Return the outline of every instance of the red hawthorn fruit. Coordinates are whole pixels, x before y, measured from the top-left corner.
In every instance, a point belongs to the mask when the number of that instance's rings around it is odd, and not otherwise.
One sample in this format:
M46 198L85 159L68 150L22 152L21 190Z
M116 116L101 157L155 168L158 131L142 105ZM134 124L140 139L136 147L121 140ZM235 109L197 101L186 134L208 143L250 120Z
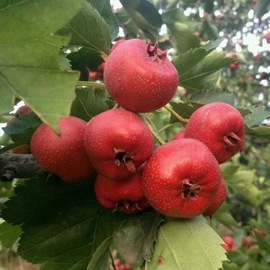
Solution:
M128 264L127 263L120 265L120 266L118 270L132 270L131 266Z
M265 38L267 43L270 43L270 29L265 32L267 33L264 33L262 37Z
M100 64L96 70L90 70L89 73L89 77L93 80L103 80L103 76L105 63L104 61L102 64Z
M124 39L116 41L114 45L112 46L111 51L113 51L115 49L121 44L127 40L122 40Z
M119 179L124 178L131 174L150 157L154 148L154 140L151 132L143 120L135 113L122 109L111 109L99 114L90 120L87 126L85 134L85 147L91 162L95 169L101 174L110 178L114 178Z
M238 70L241 66L241 64L239 60L238 59L237 61L238 57L237 53L233 52L229 53L225 56L228 58L236 59L237 60L229 65L230 69L236 71L234 70Z
M31 113L32 111L32 110L29 106L25 105L24 105L20 107L19 107L17 111L15 112L15 116L18 117L21 115L25 115Z
M95 192L98 200L103 207L114 210L123 212L129 214L137 213L150 207L148 202L144 195L142 187L142 178L143 166L141 166L136 172L130 175L126 178L120 181L116 181L115 179L108 178L98 173L95 183Z
M242 246L244 246L248 248L249 248L254 245L255 245L255 244L252 239L246 236L244 236L242 240Z
M257 4L257 0L252 0L252 6L254 9Z
M261 53L256 53L258 54L254 55L254 59L258 61L260 61L262 57Z
M114 259L114 266L111 265L110 268L110 270L132 270L132 268L129 264L125 263L121 263L120 259L116 258L118 259Z
M185 137L185 130L182 130L176 134L173 138L173 140L180 139L186 138Z
M230 69L235 71L236 70L240 69L241 66L240 61L236 61L234 62L229 65Z
M88 122L76 117L70 116L65 118L61 118L59 122L60 131L62 132L58 136L53 129L49 125L44 123L39 126L32 137L30 145L32 154L39 162L43 170L60 176L63 181L71 183L78 183L87 180L95 172L88 158L84 145L84 133Z
M235 242L233 237L231 236L225 236L224 235L223 240L228 247L231 248L232 248Z
M20 107L19 107L15 113L14 112L15 117L11 119L7 122L7 126L12 124L15 120L15 119L20 117L22 115L26 115L32 112L32 110L29 106L25 105L24 105Z
M233 237L231 236L224 236L223 239L223 241L226 243L221 246L227 251L237 251L238 249L235 245L235 241Z
M192 218L204 213L211 203L218 188L221 182L222 177L218 162L208 148L204 144L197 140L191 139L182 139L169 142L159 147L155 151L146 163L143 175L143 187L146 197L153 208L157 211L166 216L181 218Z
M111 51L105 66L104 73L104 82L108 91L111 96L121 107L134 112L148 112L156 110L167 104L172 98L177 90L179 78L177 70L167 57L167 52L159 49L157 45L152 46L139 39L130 39L122 43Z
M89 73L89 77L93 80L98 80L100 76L100 74L96 71L94 71L90 70Z
M203 214L205 216L210 216L214 214L219 208L225 200L226 198L227 193L226 190L226 184L224 180L222 180L220 185L218 189L216 194L215 194L213 199L210 205L207 209Z
M196 110L191 116L186 127L185 136L187 138L191 138L196 139L204 143L212 152L220 164L223 163L236 154L243 146L245 134L245 130L244 119L238 110L232 106L228 104L220 102L214 102L203 106Z

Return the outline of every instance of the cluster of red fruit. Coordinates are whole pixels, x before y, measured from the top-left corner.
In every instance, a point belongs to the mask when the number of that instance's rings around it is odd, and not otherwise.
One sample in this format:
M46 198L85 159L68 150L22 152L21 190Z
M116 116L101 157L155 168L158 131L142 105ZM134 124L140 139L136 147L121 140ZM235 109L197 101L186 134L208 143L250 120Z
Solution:
M229 68L234 71L238 70L238 68L239 70L241 66L241 62L239 60L237 53L231 52L233 53L228 53L226 56L226 57L234 59L236 59L236 61L235 61L229 65Z
M111 96L122 108L112 109L99 114L87 122L72 116L61 119L59 124L61 131L60 137L47 125L43 124L37 129L32 138L31 147L32 154L37 158L44 170L57 174L66 182L80 182L88 179L96 172L95 187L96 196L102 206L130 214L138 212L150 207L164 215L182 218L191 218L201 214L212 215L226 198L226 186L221 174L219 164L225 162L239 151L244 141L244 123L242 115L233 107L225 103L217 102L203 106L195 111L190 118L186 127L183 138L165 143L155 149L153 136L150 129L139 114L156 110L167 104L176 92L179 77L177 71L168 58L165 52L138 39L134 39L120 43L114 47L106 62L104 72L104 81L107 89Z
M111 265L110 270L132 270L131 266L129 264L125 263L121 263L121 260L117 258L118 259L114 259L114 266L112 266Z
M256 230L252 231L250 236L244 235L240 244L236 242L234 237L229 235L227 235L223 237L223 241L226 243L222 245L225 250L228 251L237 251L244 248L247 249L252 248L250 247L255 246L258 244L258 240L256 236L256 233L260 234L263 237L267 237L267 235L266 231L262 230Z

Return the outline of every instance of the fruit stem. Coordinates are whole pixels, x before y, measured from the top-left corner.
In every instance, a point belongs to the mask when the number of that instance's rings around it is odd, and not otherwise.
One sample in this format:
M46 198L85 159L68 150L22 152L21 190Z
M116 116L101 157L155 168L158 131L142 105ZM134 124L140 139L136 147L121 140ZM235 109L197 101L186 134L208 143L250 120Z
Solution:
M144 116L145 122L150 130L152 134L156 139L159 143L160 145L165 144L165 142L153 128L153 127L150 123L148 119L145 117Z
M119 103L115 103L115 104L112 109L116 109L121 107L117 104Z
M159 129L157 133L159 134L166 130L167 129L172 127L173 126L178 125L178 122L173 122L175 123L168 124L163 127L160 129Z
M110 257L113 270L117 270L115 264L114 263L114 259L112 255L111 251L109 251L109 255Z
M99 88L105 89L105 84L103 83L94 82L90 81L78 81L76 84L76 86L86 86L90 87Z
M175 111L173 109L171 106L172 105L167 104L163 107L167 110L179 120L181 124L185 127L188 122L188 119L186 119L181 116Z

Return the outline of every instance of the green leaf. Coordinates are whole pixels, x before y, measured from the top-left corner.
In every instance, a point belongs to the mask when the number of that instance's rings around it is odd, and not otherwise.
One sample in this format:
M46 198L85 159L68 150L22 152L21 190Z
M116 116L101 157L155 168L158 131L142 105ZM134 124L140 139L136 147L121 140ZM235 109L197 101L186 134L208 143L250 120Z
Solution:
M150 2L146 0L139 0L135 10L142 15L145 20L152 26L156 28L160 28L161 27L163 23L162 18L155 6ZM122 2L124 2L123 0Z
M258 244L261 249L266 249L267 251L270 247L270 243L269 239L268 239L264 236L262 236L259 232L255 231L254 231L256 238Z
M146 263L144 269L150 270L169 269L198 269L203 270L218 269L222 267L222 261L226 260L225 250L220 245L224 243L219 236L207 223L205 218L201 216L193 219L183 219L167 218L164 224L162 224L158 231L157 240L154 247L154 253L151 261Z
M257 17L261 18L265 13L269 12L270 2L267 0L257 0L257 3L255 7L255 13Z
M55 130L59 130L58 126L58 122L61 117L65 117L69 115L69 108L75 96L74 91L76 83L78 79L78 73L47 70L28 68L0 68L0 71L5 79L10 85L10 89L5 89L11 91L24 100L39 117L43 121L51 125ZM0 94L4 95L8 93L4 89L0 88ZM6 106L0 103L1 108Z
M267 111L262 108L258 107L248 107L251 113L246 116L245 117L245 124L250 127L257 126L262 124L263 120L268 119L266 118L270 117L270 111Z
M123 259L134 268L141 266L145 260L150 260L152 256L153 244L156 239L156 235L157 229L163 220L161 216L157 212L154 211L150 212L145 212L141 214L132 216L122 225L114 236L114 245Z
M195 91L208 90L203 88L203 83L206 77L220 70L224 67L228 65L232 60L225 57L225 53L216 51L217 50L208 51L204 48L195 48L197 49L190 50L185 53L180 55L172 61L178 71L180 79L180 85L185 88L191 91Z
M111 40L110 35L110 31L108 26L104 19L100 16L99 12L89 3L85 2L84 6L81 9L77 14L66 26L61 29L58 33L62 35L67 34L71 34L70 44L84 47L95 52L100 55L108 55L110 51Z
M255 206L259 205L261 203L260 196L260 190L256 187L255 183L257 180L257 178L254 172L250 170L244 170L235 165L228 163L226 163L221 165L222 173L223 177L227 184L244 197Z
M8 248L12 248L12 247L18 240L22 232L19 226L13 226L10 224L6 222L4 222L0 224L0 242L2 246L8 249Z
M97 9L102 18L104 18L110 30L111 41L112 40L114 40L117 36L119 31L119 27L118 22L112 11L110 2L106 0L87 0L93 7Z
M228 252L227 256L229 257L227 258L233 262L236 262L237 264L237 265L241 266L245 263L250 260L249 256L246 254L245 254L240 251L236 251L232 252Z
M206 45L207 52L208 51L214 49L216 49L224 40L224 38L220 38L220 37L214 40L210 40Z
M128 35L128 36L132 37L136 37L138 36L140 31L139 27L135 24L134 20L131 20L129 15L125 9L123 7L115 12L115 15L119 23L125 30Z
M206 0L204 4L204 12L210 13L209 14L213 12L214 6L214 1L210 0Z
M237 222L236 221L231 214L230 211L233 207L232 205L225 202L221 205L216 213L214 213L213 217L218 221L228 228L232 230L233 230L234 227L237 226Z
M80 88L76 89L76 98L73 103L72 106L71 111L71 115L81 118L87 121L88 121L93 117L98 114L111 108L109 98L105 89L93 87L86 87L84 88Z
M21 256L27 260L34 263L44 263L43 269L49 270L61 270L70 269L77 270L86 269L95 251L108 237L112 237L114 233L125 220L127 216L120 213L113 213L102 208L96 199L94 192L93 179L80 184L69 184L65 183L55 176L48 178L48 175L44 174L26 181L14 189L15 195L10 200L5 203L5 207L2 212L2 217L10 223L21 226L23 233L20 238L18 251Z
M94 253L91 261L87 267L87 270L91 270L95 269L102 270L108 270L109 268L110 262L109 249L111 244L112 238L110 237L105 240L102 243L96 250Z
M205 48L198 48L194 49L191 49L188 51L184 53L173 59L173 63L175 66L179 74L180 78L180 85L183 78L187 77L188 73L191 72L192 68L198 64L208 53Z
M175 112L176 112L181 116L184 118L188 119L194 111L202 105L196 107L192 106L197 104L193 103L195 104L188 103L184 103L170 102L170 104ZM171 118L170 123L179 122L179 121L175 116L171 115Z
M193 102L203 104L208 104L214 102L222 102L227 103L231 105L234 105L234 99L235 99L234 95L224 92L209 91L205 92L197 92L193 94L190 98L190 100L193 104Z
M1 5L0 14L0 22L1 32L0 43L1 47L0 56L0 93L1 97L0 106L0 113L5 113L12 110L14 97L18 97L26 102L43 121L48 123L58 130L58 121L60 117L69 115L69 108L74 96L74 90L79 74L74 72L61 71L59 67L59 48L68 44L69 38L57 36L53 34L71 19L81 7L83 0L75 1L69 0L64 2L59 0L53 1L18 1L12 5L6 2Z
M21 144L29 143L31 140L32 136L35 131L42 123L38 117L33 113L31 113L26 115L22 115L14 120L12 123L4 128L3 129L5 133L10 135L13 142L15 142Z
M182 23L178 22L174 22L173 24L167 24L167 26L169 30L173 36L175 45L177 49L178 53L184 53L188 51L192 48L196 48L200 46L200 42L198 37L196 37L187 24Z
M270 139L270 128L267 126L258 126L260 127L256 127L252 128L246 127L246 135L248 135L252 136L266 139Z
M71 64L73 70L79 70L81 74L80 75L80 80L83 81L88 81L89 79L89 70L94 70L104 61L98 53L92 50L82 47L82 48L75 52L73 52L67 55L67 58L70 60Z
M186 23L185 16L183 11L184 10L177 8L166 11L162 14L162 18L164 23L167 24L173 24L175 22L179 22Z
M146 0L120 0L121 3L129 15L138 27L143 31L147 38L148 38L153 42L154 42L159 39L158 38L158 31L157 29L161 27L162 23L162 18L155 6L150 2Z
M0 182L0 198L2 198L2 202L13 194L13 189L14 181L13 183L11 182ZM0 209L3 205L3 203L0 203Z
M215 40L219 38L219 35L217 27L211 23L209 23L211 22L207 19L203 21L202 26L202 33L206 35L206 39L209 40Z

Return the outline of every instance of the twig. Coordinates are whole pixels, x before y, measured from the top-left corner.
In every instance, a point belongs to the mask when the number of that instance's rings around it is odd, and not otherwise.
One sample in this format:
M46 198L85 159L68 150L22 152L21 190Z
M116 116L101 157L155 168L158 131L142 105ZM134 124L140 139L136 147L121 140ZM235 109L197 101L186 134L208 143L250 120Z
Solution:
M110 251L109 250L109 254L112 264L113 270L117 270L114 262L114 259Z
M34 158L32 154L20 154L8 153L6 152L0 155L0 181L4 182L8 182L13 180L15 178L30 178L34 176L39 172L41 171L41 167L37 160Z
M160 145L165 144L165 142L160 136L153 128L149 121L146 117L144 117L145 121L145 122L153 135L159 143Z
M186 119L181 116L175 111L174 112L173 108L168 104L163 107L167 110L179 120L181 124L185 127L188 122L188 119Z

